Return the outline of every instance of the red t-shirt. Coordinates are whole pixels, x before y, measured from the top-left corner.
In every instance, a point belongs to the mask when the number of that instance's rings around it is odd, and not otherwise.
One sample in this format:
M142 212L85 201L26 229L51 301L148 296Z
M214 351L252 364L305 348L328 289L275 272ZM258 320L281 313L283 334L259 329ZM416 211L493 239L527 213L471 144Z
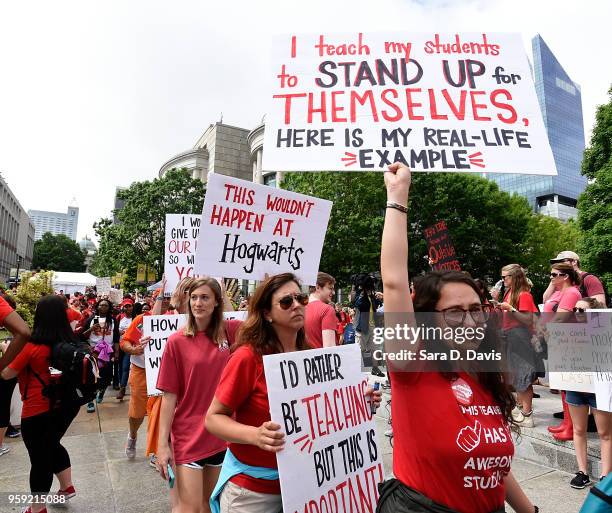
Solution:
M0 326L2 326L4 322L4 320L9 314L13 312L13 310L9 304L1 297L0 298Z
M229 345L233 344L236 330L242 321L228 320L226 324L228 346L222 349L205 334L201 331L193 337L186 337L181 329L169 337L162 358L156 388L177 395L177 404L172 425L171 435L174 454L177 464L187 464L214 455L226 449L226 442L210 434L205 427L204 418L214 396L221 374L229 359Z
M334 308L330 305L318 300L308 303L305 309L305 323L304 323L306 338L310 345L314 348L323 348L322 330L331 330L335 332L337 327L337 319Z
M242 424L258 427L263 423L271 420L267 389L264 372L263 359L250 346L246 345L238 348L231 356L222 374L215 396L221 403L235 412L235 420ZM262 450L253 445L229 443L229 448L238 460L249 465L277 469L276 453ZM229 480L237 485L259 493L280 494L280 484L278 480L267 480L254 478L241 474Z
M561 290L555 291L544 304L544 312L548 313L557 311L553 309L555 305L558 305L557 309L561 309L567 311L572 311L577 302L582 298L581 294L577 287L571 286Z
M586 297L591 297L595 295L601 295L605 294L604 288L602 283L599 278L593 275L589 275L585 277L586 272L581 272L580 275L583 280L584 289L586 293Z
M519 294L518 303L515 307L519 312L527 312L534 313L539 311L530 292L524 291ZM522 323L515 318L512 312L504 312L502 324L502 330L509 330L518 327L525 327L530 329L531 327ZM503 301L510 303L511 290L508 290L504 297Z
M51 379L49 367L51 351L49 346L42 344L35 344L28 342L17 356L9 365L10 368L18 372L18 380L23 402L22 419L47 412L50 408L49 399L42 395L43 384L34 376L30 369L37 373L44 383L49 383Z
M440 373L391 372L392 400L392 412L394 440L393 472L397 479L435 501L461 513L488 513L502 507L505 499L504 477L510 470L514 447L510 431L490 393L481 386L478 381L463 373L459 375L472 391L471 405L461 406L451 387L452 383Z

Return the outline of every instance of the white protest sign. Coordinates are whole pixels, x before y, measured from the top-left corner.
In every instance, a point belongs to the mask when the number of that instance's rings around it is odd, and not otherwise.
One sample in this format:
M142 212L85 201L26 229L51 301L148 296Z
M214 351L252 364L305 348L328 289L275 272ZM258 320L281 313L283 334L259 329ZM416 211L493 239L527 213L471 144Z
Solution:
M549 385L551 389L595 393L595 386L593 377L593 373L587 372L551 372L549 375Z
M117 305L121 303L123 299L123 289L119 289L111 288L109 292L109 298L112 303L116 305Z
M96 291L99 296L109 296L111 289L111 281L110 277L103 277L99 278L96 278Z
M384 170L395 161L405 162L414 171L513 173L556 175L556 167L545 129L528 62L520 34L498 33L418 33L407 31L394 33L320 33L279 36L273 41L271 78L274 84L269 99L264 140L263 169L281 171Z
M306 284L315 284L324 240L332 205L330 201L253 183L215 173L209 174L195 261L195 273L253 280L263 280L266 274L273 275L284 272L293 272Z
M352 345L270 355L263 357L272 421L279 423L286 436L285 447L277 456L284 513L310 511L333 511L332 504L347 504L346 510L362 513L374 513L378 497L377 485L383 480L383 466L370 402L364 395L367 389L367 380L361 372L361 355L358 347Z
M186 314L177 314L173 315L152 315L143 317L143 336L152 338L144 349L147 395L160 395L162 392L157 389L156 386L161 361L168 337L186 325L187 319ZM233 319L242 320L246 319L247 312L239 311L223 312L226 320Z
M194 261L201 217L200 215L182 214L166 214L165 229L165 258L164 273L166 280L165 296L171 296L181 279L194 275L193 271Z
M173 315L152 315L143 317L143 337L152 337L144 349L147 395L160 395L163 393L156 388L157 380L162 357L168 337L177 331L186 324L186 315L182 314L177 314Z

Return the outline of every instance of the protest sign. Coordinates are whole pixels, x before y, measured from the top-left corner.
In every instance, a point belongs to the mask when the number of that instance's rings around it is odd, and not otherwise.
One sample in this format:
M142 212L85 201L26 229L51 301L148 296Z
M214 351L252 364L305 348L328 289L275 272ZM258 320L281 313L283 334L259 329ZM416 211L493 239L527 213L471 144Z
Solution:
M455 250L450 237L445 221L441 221L424 229L424 235L428 245L428 256L431 267L436 271L443 270L452 270L461 271L461 267L456 257Z
M359 348L354 345L270 355L263 357L272 420L280 425L286 436L285 447L277 456L284 512L343 511L341 504L345 504L344 510L356 513L374 513L378 497L377 485L383 480L382 456L377 443L377 436L370 402L365 396L368 381L361 372L361 358Z
M96 290L98 295L105 296L109 296L111 289L111 281L110 277L102 277L100 278L96 278Z
M272 48L272 78L274 85L269 98L264 142L263 169L273 171L383 170L397 160L417 171L483 172L557 175L556 169L520 34L496 33L418 33L405 31L396 33L290 34L275 38Z
M209 175L198 240L195 262L195 273L253 280L263 280L266 273L272 275L284 272L293 272L306 284L315 284L323 244L332 205L330 201L257 184L215 173Z
M181 279L195 275L193 272L194 261L201 217L200 215L182 214L166 214L165 235L165 259L164 272L166 280L165 295L169 297L173 293Z
M161 361L168 337L186 325L187 319L186 314L176 314L174 315L155 315L143 317L143 336L147 337L151 337L151 339L144 349L146 379L148 395L159 395L162 393L156 387ZM232 311L230 312L224 312L224 319L228 319L246 320L247 311Z
M550 372L549 377L549 385L551 389L576 391L594 393L595 389L593 373L587 372Z
M113 304L117 305L121 303L123 299L123 289L119 289L111 288L109 292L109 299Z

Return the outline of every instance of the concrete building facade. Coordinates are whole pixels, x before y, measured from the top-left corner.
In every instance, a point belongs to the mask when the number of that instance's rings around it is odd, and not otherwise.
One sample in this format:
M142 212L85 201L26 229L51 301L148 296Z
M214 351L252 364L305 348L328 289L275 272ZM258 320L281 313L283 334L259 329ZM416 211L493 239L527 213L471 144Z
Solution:
M16 274L17 269L30 269L32 262L35 228L28 215L3 179L0 175L0 281L6 282L12 274Z
M75 206L68 206L67 213L63 213L34 210L29 210L28 213L34 224L35 228L35 240L40 240L44 233L50 232L54 235L64 234L71 239L76 242L79 208Z

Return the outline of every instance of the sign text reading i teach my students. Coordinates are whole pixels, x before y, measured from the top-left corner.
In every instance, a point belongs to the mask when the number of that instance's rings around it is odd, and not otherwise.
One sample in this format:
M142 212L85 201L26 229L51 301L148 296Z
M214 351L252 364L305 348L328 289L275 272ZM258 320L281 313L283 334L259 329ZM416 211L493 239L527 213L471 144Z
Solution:
M504 172L555 175L556 170L521 38L519 34L487 33L444 34L406 32L402 33L307 34L278 37L273 46L274 84L266 120L263 169L285 171L312 170L382 170L395 161L403 162L416 171Z

